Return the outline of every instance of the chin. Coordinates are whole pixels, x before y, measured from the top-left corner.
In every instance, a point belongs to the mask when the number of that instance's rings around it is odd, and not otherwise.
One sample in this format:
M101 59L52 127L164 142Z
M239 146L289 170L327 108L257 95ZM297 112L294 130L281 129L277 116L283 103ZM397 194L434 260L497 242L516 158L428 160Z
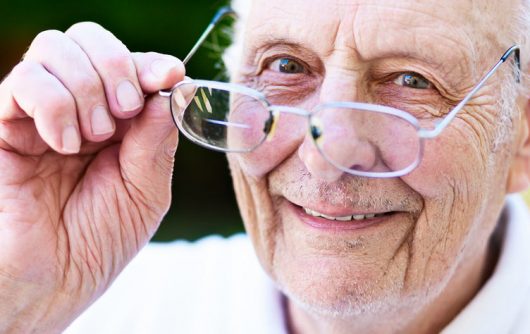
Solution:
M418 217L402 213L385 216L371 224L360 224L358 228L324 228L319 224L308 224L300 219L296 209L283 198L273 196L275 217L273 221L261 221L258 226L272 225L282 227L272 230L279 232L268 237L275 239L268 244L274 246L273 255L265 265L266 269L279 288L294 305L317 317L334 318L350 321L355 321L372 319L377 322L379 317L399 315L403 318L416 314L429 303L436 299L447 285L451 276L451 268L438 267L439 271L432 272L421 280L410 279L412 236L410 232L417 223Z
M414 316L436 299L447 285L450 275L435 282L430 282L423 285L408 286L402 276L375 270L375 268L352 266L350 262L332 261L321 261L319 266L317 260L296 262L285 260L274 264L274 279L279 289L295 307L313 316L317 319L338 319L342 321L367 321L376 322L385 317L402 319L404 326Z
M277 282L280 289L287 297L299 307L312 314L318 316L346 319L361 316L380 315L390 312L402 299L401 295L402 285L398 283L383 287L375 282L368 282L362 278L350 277L344 281L344 275L336 275L333 271L327 272L321 268L315 268L304 272L298 272L296 277L291 277L287 274L278 273Z

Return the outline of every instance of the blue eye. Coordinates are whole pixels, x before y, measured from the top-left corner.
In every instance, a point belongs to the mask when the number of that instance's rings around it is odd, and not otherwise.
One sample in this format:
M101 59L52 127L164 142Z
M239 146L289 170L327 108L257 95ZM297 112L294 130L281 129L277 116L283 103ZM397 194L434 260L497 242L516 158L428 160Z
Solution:
M281 58L272 62L269 67L271 70L283 73L290 74L294 74L305 73L306 71L305 66L296 61L290 58Z
M412 73L404 73L398 76L394 81L395 84L406 87L414 89L428 89L432 88L432 83L419 74L411 72Z

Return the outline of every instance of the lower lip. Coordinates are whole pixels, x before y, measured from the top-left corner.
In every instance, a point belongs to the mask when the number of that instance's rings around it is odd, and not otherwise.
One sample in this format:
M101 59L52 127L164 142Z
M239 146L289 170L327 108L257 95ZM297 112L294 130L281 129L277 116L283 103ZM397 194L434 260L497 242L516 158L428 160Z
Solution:
M344 221L329 220L321 217L317 217L307 214L302 207L293 204L289 202L289 205L301 221L313 228L330 231L348 231L364 229L387 222L397 215L397 213L393 213L386 215L368 219L358 220Z

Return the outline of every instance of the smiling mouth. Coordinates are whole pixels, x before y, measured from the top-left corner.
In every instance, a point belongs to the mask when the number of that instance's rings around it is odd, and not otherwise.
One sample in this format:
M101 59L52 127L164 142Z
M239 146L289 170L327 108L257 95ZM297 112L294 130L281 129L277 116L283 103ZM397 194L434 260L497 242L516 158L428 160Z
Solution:
M349 222L350 221L360 221L377 218L391 215L395 212L374 213L360 214L355 214L343 216L333 216L327 215L305 207L302 208L306 214L314 217L318 217L333 221Z
M296 204L290 201L287 201L288 205L299 218L305 224L321 231L346 232L357 230L362 230L371 226L376 226L386 222L395 221L405 213L401 211L373 212L367 212L363 213L359 212L351 212L351 214L344 212L344 209L336 210L330 209L330 211L337 211L336 215L330 212L324 213Z

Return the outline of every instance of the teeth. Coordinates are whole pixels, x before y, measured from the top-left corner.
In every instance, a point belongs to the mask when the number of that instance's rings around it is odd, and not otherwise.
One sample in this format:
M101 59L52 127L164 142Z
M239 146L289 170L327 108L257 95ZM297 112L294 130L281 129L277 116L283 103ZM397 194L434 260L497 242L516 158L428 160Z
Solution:
M317 217L318 217L322 216L318 213L310 209L304 208L305 212L310 215Z
M370 219L384 215L385 214L373 214L359 215L336 217L326 215L307 208L304 208L305 213L312 216L317 217L322 217L329 220L346 221L351 221L352 219L357 221L366 219Z
M321 214L321 216L327 219L331 220L335 220L337 218L323 214Z

